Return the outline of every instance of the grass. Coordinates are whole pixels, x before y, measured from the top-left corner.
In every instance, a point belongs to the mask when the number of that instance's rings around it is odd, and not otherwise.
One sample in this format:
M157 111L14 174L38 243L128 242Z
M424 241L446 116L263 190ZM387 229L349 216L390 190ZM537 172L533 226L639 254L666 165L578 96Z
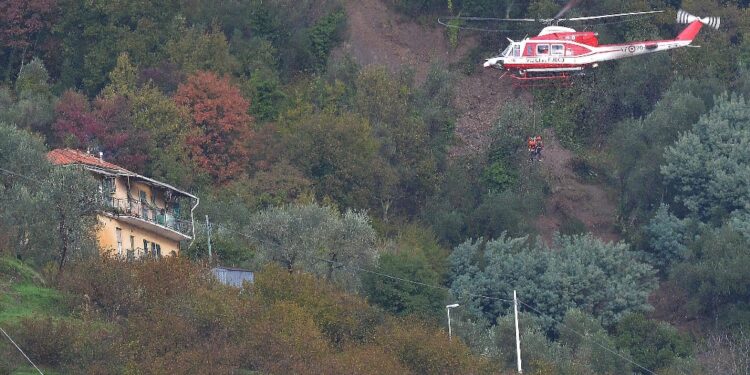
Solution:
M32 268L17 259L5 257L0 257L0 325L6 328L16 323L23 318L36 315L45 316L60 317L65 316L61 301L63 297L59 291L45 286L44 279ZM14 353L12 362L4 364L0 362L0 373L8 373L12 375L25 375L38 374L10 344L4 336L0 335L0 353ZM53 375L57 372L54 372L44 369L45 375ZM25 365L12 369L17 365L22 363Z
M34 315L61 316L61 307L62 295L59 291L45 286L43 278L30 267L17 259L2 257L0 261L0 323L13 323L25 317Z
M0 324L5 322L12 323L26 317L37 315L56 316L61 315L60 303L62 299L62 295L59 291L45 287L27 283L13 284L0 287L3 292L0 298Z

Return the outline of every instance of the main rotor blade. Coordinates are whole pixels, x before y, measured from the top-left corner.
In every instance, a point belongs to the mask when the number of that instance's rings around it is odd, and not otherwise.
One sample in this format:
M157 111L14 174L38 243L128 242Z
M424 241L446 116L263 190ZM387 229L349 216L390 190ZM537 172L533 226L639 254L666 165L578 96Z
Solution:
M438 18L438 22L448 22L452 20L471 21L483 21L504 22L537 22L540 20L534 19L508 19L498 18L476 17L461 17L455 16L457 17L442 17Z
M571 0L558 12L559 13L552 18L555 20L560 19L562 16L578 4L581 0Z
M560 19L560 21L579 21L599 19L619 17L650 14L661 13L665 12L660 10L658 11L636 12L605 15L598 16L580 17L565 19Z

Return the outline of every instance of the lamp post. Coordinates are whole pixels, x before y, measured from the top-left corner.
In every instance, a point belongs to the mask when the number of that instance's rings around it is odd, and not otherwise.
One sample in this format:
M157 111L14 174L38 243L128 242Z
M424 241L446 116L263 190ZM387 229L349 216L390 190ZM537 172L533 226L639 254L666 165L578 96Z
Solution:
M450 310L451 308L455 308L461 306L458 304L449 304L451 305L446 305L447 316L448 320L449 337L449 341L453 340L452 339L451 323L450 314Z

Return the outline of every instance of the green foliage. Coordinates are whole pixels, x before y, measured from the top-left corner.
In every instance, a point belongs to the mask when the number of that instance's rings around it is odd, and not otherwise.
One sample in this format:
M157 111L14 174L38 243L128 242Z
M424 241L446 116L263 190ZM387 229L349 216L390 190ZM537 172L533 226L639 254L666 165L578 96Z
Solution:
M431 288L426 286L388 278L372 273L362 275L363 290L369 301L396 315L404 315L415 314L424 318L436 319L442 316L444 303L447 298L446 290ZM401 278L424 284L435 285L439 283L440 275L431 269L427 259L423 256L412 255L405 253L385 253L378 258L378 265L374 271L387 275Z
M290 162L304 173L305 177L312 181L317 198L329 197L344 207L365 208L378 195L376 183L383 162L377 155L378 141L372 136L369 121L349 112L341 115L326 112L315 114L303 113L299 118L287 120L280 127Z
M274 266L258 273L248 294L215 282L206 269L179 258L125 262L103 258L74 264L72 272L62 277L60 285L69 295L69 304L78 310L80 318L53 319L38 317L25 319L9 327L8 331L37 363L63 373L192 373L231 374L260 372L266 374L376 374L391 373L406 374L437 373L446 369L451 373L490 374L493 369L486 359L474 355L458 340L449 343L444 332L414 320L404 321L390 317L367 305L363 299L343 292L309 275L301 273L290 274ZM175 360L165 362L165 356Z
M282 110L282 105L286 97L282 89L281 82L277 74L267 68L258 68L252 74L248 82L249 90L249 95L252 100L252 104L249 112L262 122L267 122L276 120Z
M59 42L58 49L50 54L56 58L56 67L60 73L58 84L62 89L74 87L81 88L91 96L96 95L107 83L107 74L115 66L117 55L126 51L135 65L142 66L155 64L166 57L165 47L169 41L180 36L180 22L176 21L180 9L179 2L175 0L157 3L152 3L139 0L128 0L116 3L97 1L85 4L74 0L60 0L59 7L64 9L53 28L53 35Z
M629 351L634 361L651 370L667 369L671 364L679 358L685 358L691 355L692 349L688 337L677 332L675 328L667 324L645 319L642 315L634 314L624 317L618 324L616 330L616 341L618 346ZM652 372L639 368L633 368L639 373L647 374Z
M49 75L42 61L38 58L34 58L28 64L24 64L21 69L15 83L15 89L20 99L37 96L48 98L51 94L49 82Z
M496 296L507 298L516 289L524 302L541 312L545 328L549 333L557 330L555 321L560 321L567 310L577 308L593 316L605 326L613 325L629 312L649 310L646 298L656 285L653 271L650 266L640 263L624 243L608 244L594 238L590 235L556 237L555 244L558 250L549 249L544 244L528 245L526 238L509 238L504 235L485 243L481 240L468 241L456 247L449 259L451 263L451 288L454 294L460 298L467 293ZM509 306L503 301L468 297L471 310L490 321L507 314Z
M750 149L745 146L750 140L750 111L743 96L724 94L717 98L714 108L696 124L691 131L680 136L675 145L668 148L665 155L666 163L661 168L665 181L675 192L675 198L691 213L704 220L714 220L718 222L736 210L747 210L750 205L750 172L746 167L750 160Z
M297 270L303 270L323 276L328 280L352 288L358 287L349 267L366 267L375 261L375 232L370 223L369 217L363 212L348 210L341 215L334 207L320 206L316 204L295 204L282 207L271 208L258 213L249 218L248 233L256 247L261 261L278 263L290 272Z
M750 310L745 302L750 298L750 279L746 271L750 264L750 255L747 251L750 239L730 225L715 229L708 228L703 230L697 240L690 245L690 251L685 261L674 265L669 276L687 291L689 298L687 305L688 311L695 315L717 319L722 316L721 323L731 326L748 324L747 311Z
M652 215L652 211L662 202L666 193L664 189L658 188L664 184L658 167L666 162L664 151L666 147L676 141L680 134L690 128L711 105L713 96L719 88L716 82L711 80L679 80L674 82L655 106L653 111L641 120L626 120L618 124L610 139L616 169L615 174L620 192L620 213L629 220L623 223L625 232L632 232Z
M312 55L314 59L313 63L319 70L325 67L329 53L336 44L341 41L342 32L345 26L346 15L343 9L338 9L320 19L310 28L309 33Z
M36 316L58 316L64 313L63 295L57 290L37 285L26 283L19 283L17 284L11 284L10 288L0 284L0 288L3 292L3 296L0 299L0 322L5 323L13 323L25 318Z
M688 254L688 250L686 245L688 233L688 220L681 220L669 213L667 205L661 205L645 229L648 240L648 246L646 250L651 264L664 274L672 263L684 260Z
M102 90L101 94L105 97L111 97L117 95L131 95L136 90L137 76L137 68L131 63L127 53L121 53L117 58L116 64L112 71L109 74L109 84Z
M200 70L213 72L222 75L233 73L238 70L238 62L230 52L230 47L225 35L220 30L213 28L206 30L200 27L190 27L182 26L176 38L169 41L164 47L170 61L174 62L184 72L190 74Z

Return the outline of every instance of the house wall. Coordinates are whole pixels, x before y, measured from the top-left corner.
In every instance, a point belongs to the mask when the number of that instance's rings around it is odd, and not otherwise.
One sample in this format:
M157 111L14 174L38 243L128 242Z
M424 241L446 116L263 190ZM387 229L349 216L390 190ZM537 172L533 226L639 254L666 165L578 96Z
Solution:
M117 255L117 249L116 228L122 229L122 236L123 256L127 255L127 250L130 250L130 236L135 236L135 248L142 248L144 239L151 243L155 243L161 245L161 256L169 256L172 252L179 255L179 242L145 230L119 220L117 218L108 216L100 213L97 217L100 224L97 234L100 247L103 251L113 250L112 255ZM143 256L143 250L134 252L136 258Z
M163 189L155 189L151 186L141 182L130 180L130 197L135 201L140 201L140 191L144 191L146 193L147 201L151 203L153 194L156 193L156 206L160 208L165 208L164 193ZM117 177L115 180L115 192L114 197L118 199L127 200L128 194L128 179L124 177Z

